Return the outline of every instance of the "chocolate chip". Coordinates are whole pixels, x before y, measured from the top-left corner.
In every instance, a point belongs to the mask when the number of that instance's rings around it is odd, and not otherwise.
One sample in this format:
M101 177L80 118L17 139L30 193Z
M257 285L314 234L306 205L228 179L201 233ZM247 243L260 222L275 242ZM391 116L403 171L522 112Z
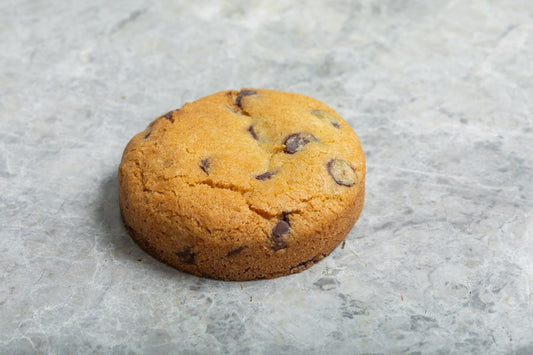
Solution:
M200 168L208 175L209 175L209 170L211 162L211 160L210 158L206 158L202 160L200 164Z
M257 94L257 91L244 89L239 92L236 98L235 103L238 106L242 108L241 103L243 97Z
M306 261L302 262L295 266L290 268L291 273L295 273L300 272L308 268L314 264L318 262L326 256L327 255L321 253L310 259Z
M231 257L241 253L246 247L247 246L241 246L239 247L231 250L227 253L227 257Z
M307 133L295 133L286 137L283 144L285 145L284 152L289 154L293 154L301 150L307 143L319 141L316 137L311 134Z
M256 179L262 181L268 180L269 179L277 173L275 172L265 172L265 173L255 176Z
M355 170L349 163L344 160L340 159L331 159L327 164L327 168L329 175L333 178L335 182L339 185L350 187L356 183L357 179L357 175Z
M253 127L254 126L250 126L248 129L248 131L255 140L258 140L258 137Z
M290 225L289 216L290 213L288 212L283 212L282 215L282 220L286 222Z
M311 110L310 113L315 116L325 121L330 123L333 127L337 128L341 127L340 123L337 118L336 118L331 114L325 111L321 110Z
M286 248L287 244L283 237L289 234L290 228L289 223L283 220L279 220L273 229L271 233L270 239L272 243L271 248L275 251Z
M314 258L307 261L302 262L295 266L290 268L290 270L293 274L294 273L300 272L308 268L314 264L315 262Z
M195 258L195 253L192 253L191 248L192 247L188 246L181 251L175 253L182 262L188 264L194 264Z
M171 112L166 113L163 117L168 120L172 120L171 119L173 115L173 111L169 111Z
M144 139L147 139L149 136L150 138L150 136L152 132L150 130L149 132L145 134Z
M202 160L201 165L202 169L207 172L208 168L209 170L210 164L210 158L206 158Z

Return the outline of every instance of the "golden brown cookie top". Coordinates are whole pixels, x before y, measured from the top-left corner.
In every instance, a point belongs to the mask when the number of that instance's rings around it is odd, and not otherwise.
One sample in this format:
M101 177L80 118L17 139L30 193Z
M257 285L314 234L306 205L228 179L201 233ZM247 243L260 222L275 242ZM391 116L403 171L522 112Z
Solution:
M333 109L318 101L303 95L260 89L244 89L240 91L226 91L217 93L187 104L156 119L145 130L134 137L127 146L122 159L122 167L128 170L128 187L131 198L151 205L154 210L191 218L191 228L198 227L226 238L224 233L217 234L216 230L226 231L246 230L248 222L251 229L259 229L271 235L272 249L283 248L283 234L288 232L288 214L300 220L307 227L312 228L313 219L332 217L348 206L363 189L365 170L364 155L355 132Z

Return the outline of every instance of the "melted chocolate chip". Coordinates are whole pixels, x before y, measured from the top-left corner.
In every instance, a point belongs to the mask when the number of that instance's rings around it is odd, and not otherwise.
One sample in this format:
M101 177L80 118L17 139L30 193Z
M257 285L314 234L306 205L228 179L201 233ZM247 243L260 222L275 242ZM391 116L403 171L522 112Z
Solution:
M315 116L325 121L330 123L333 127L337 128L337 129L341 127L340 122L331 114L325 111L319 110L311 110L310 113Z
M356 183L357 179L357 175L355 170L349 163L344 160L340 159L331 159L327 164L327 169L329 174L338 185L350 187Z
M265 172L265 173L255 176L256 179L262 181L268 180L269 179L277 173L275 172Z
M272 243L271 248L275 251L286 248L287 244L283 237L289 234L290 228L289 223L283 220L279 220L273 229L271 233L270 239Z
M248 129L248 131L252 137L256 140L258 140L258 137L253 127L254 126L250 126Z
M169 111L171 112L166 113L163 117L168 120L172 120L171 119L173 115L173 111Z
M257 91L253 90L248 90L244 89L246 90L241 90L237 96L235 102L236 105L242 108L241 103L243 97L257 94Z
M247 246L241 246L239 247L231 250L227 253L227 257L231 257L241 253L246 247Z
M301 150L307 143L319 141L316 137L311 134L307 133L295 133L286 137L283 144L285 145L284 152L288 154L293 154Z
M194 264L195 259L195 253L192 253L192 250L190 246L187 246L181 251L175 253L182 262L188 264Z
M208 175L209 175L209 170L211 162L211 160L210 158L206 158L202 160L200 164L200 168Z

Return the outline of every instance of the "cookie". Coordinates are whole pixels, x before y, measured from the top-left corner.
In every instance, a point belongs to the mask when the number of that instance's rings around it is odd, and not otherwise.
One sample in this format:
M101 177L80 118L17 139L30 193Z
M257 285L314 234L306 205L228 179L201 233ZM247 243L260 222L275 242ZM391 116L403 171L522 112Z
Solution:
M220 92L187 104L156 119L142 132L133 137L125 149L119 169L119 189L120 207L127 230L140 247L156 258L180 270L204 277L228 280L248 280L276 277L302 271L326 256L343 240L360 215L364 199L365 161L362 149L355 132L332 108L305 95L258 89Z

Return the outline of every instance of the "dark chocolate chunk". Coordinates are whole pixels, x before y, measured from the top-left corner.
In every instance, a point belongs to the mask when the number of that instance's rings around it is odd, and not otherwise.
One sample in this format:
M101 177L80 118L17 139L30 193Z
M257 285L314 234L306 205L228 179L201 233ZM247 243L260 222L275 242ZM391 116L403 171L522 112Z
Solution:
M289 217L290 213L288 212L283 212L282 215L282 220L286 222L290 225Z
M316 137L311 134L307 133L295 133L286 137L283 144L285 145L284 152L288 154L293 154L301 150L307 143L319 141Z
M255 140L258 140L258 137L253 127L254 126L250 126L248 129L248 131Z
M246 247L247 246L241 246L239 247L231 250L227 253L227 257L231 257L236 255L242 252Z
M331 159L327 164L327 169L329 174L338 185L350 187L356 183L357 179L357 175L355 170L349 163L344 160L340 159Z
M194 264L195 258L195 253L192 253L192 250L190 246L186 246L182 251L176 252L176 254L180 259L183 263L190 264Z
M297 265L290 268L291 272L293 273L302 271L308 268L314 264L318 262L326 256L326 254L319 254L313 258L306 261L302 262Z
M169 111L171 112L166 113L163 117L168 120L172 120L171 119L173 115L173 111Z
M279 220L273 229L271 233L270 239L272 243L271 248L276 251L287 247L287 243L284 239L287 234L288 236L290 229L290 224L283 220Z
M246 90L241 90L237 96L235 102L236 105L242 108L241 103L242 98L246 96L249 96L257 94L257 91L253 90L248 90L244 89Z
M255 176L256 179L262 181L268 180L269 179L277 173L275 172L265 172L265 173Z
M203 172L209 175L209 170L211 162L211 160L210 158L206 158L201 161L200 166Z
M150 136L152 132L150 130L149 132L145 134L144 139L147 139L149 136L150 138Z
M323 120L324 121L329 122L332 126L336 128L340 128L341 127L340 123L337 118L336 118L331 114L325 111L315 109L310 111L311 114Z
M315 262L314 258L309 260L308 260L298 264L298 265L295 266L290 268L290 270L293 274L294 273L300 272L308 268L314 264Z

